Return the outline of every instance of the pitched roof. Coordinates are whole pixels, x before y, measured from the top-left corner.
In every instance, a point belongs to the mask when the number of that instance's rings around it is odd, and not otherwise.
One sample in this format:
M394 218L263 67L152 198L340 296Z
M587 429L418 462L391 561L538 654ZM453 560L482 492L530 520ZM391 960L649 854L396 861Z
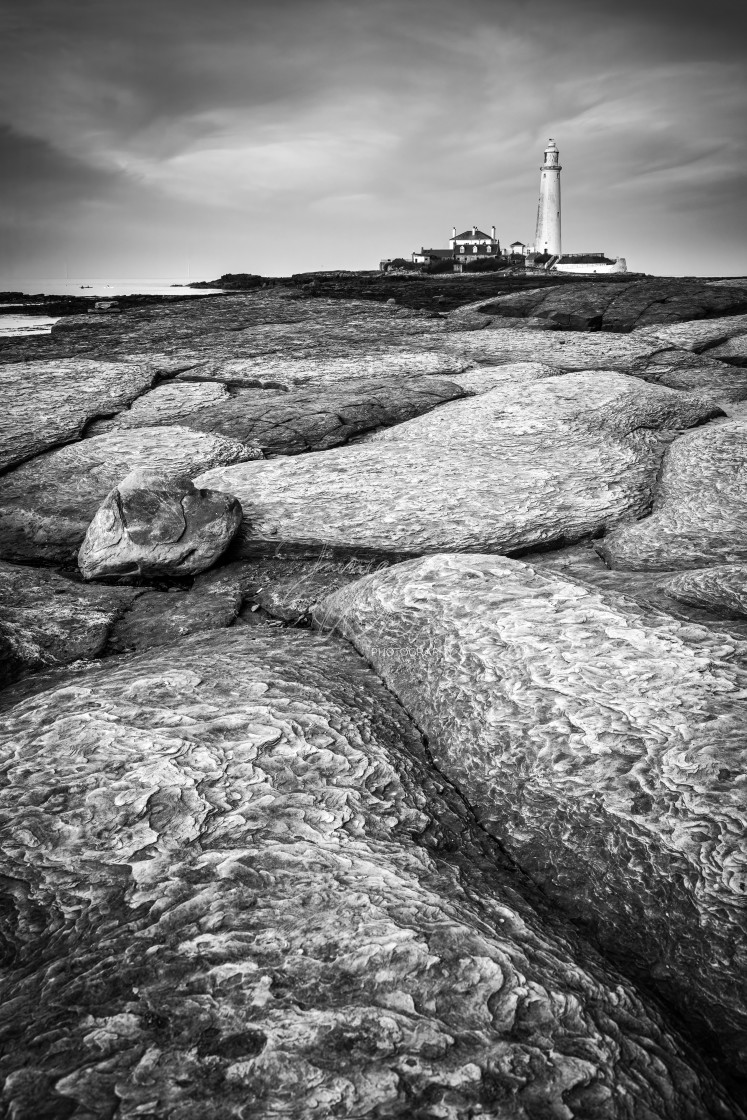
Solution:
M452 240L463 240L479 238L484 238L489 240L493 240L490 235L478 229L474 230L471 229L456 235L456 238L452 238Z
M426 249L424 248L419 251L415 251L415 255L428 255L438 257L453 257L453 250L449 249Z

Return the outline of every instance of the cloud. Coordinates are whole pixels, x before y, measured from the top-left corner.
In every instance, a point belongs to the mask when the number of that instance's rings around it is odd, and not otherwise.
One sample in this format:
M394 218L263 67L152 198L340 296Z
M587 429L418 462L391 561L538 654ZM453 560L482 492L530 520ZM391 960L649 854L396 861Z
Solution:
M657 248L637 233L667 201L683 244L702 223L711 256L732 251L745 87L740 66L739 8L729 0L715 0L706 8L689 0L633 0L620 7L597 0L325 0L158 0L113 4L90 0L26 0L0 15L0 114L16 144L38 154L27 159L15 211L21 253L25 231L36 244L39 226L74 213L71 225L84 240L103 212L140 244L144 263L157 268L150 231L159 222L169 244L193 233L178 225L200 215L220 256L225 245L252 246L252 267L268 271L315 267L337 239L340 266L363 267L392 252L406 252L422 239L440 243L453 221L505 222L504 238L531 239L539 157L547 134L558 137L564 168L564 217L570 234L619 239L618 251L655 261ZM287 247L265 234L272 227L290 230ZM725 216L720 226L709 201L717 193ZM110 253L117 244L108 230L100 243Z

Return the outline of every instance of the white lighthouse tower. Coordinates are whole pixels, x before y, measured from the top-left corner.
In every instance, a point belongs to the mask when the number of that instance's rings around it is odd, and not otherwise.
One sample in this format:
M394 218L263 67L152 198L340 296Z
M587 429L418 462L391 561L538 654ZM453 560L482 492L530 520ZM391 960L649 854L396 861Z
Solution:
M535 241L535 249L537 253L545 253L555 256L561 255L561 217L559 152L554 140L550 139L544 153L544 162L541 169L541 177Z

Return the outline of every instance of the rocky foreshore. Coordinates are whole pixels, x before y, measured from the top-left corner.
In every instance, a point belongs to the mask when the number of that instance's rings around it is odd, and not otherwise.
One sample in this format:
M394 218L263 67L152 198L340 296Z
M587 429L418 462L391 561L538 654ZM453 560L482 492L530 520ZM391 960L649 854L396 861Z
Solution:
M422 1120L745 1120L747 1048L747 282L636 278L555 284L381 277L305 276L270 287L60 319L50 336L0 341L0 613L2 976L0 1115L12 1120L394 1117Z

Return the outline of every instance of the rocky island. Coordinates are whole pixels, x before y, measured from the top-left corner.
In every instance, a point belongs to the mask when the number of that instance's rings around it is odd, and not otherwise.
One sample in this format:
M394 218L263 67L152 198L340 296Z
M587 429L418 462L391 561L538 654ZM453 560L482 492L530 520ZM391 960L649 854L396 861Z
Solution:
M353 1117L429 1120L745 1120L747 1052L747 280L430 277L311 274L203 297L60 318L50 336L0 340L0 526L2 1013L0 1114L11 1120L204 1120Z

